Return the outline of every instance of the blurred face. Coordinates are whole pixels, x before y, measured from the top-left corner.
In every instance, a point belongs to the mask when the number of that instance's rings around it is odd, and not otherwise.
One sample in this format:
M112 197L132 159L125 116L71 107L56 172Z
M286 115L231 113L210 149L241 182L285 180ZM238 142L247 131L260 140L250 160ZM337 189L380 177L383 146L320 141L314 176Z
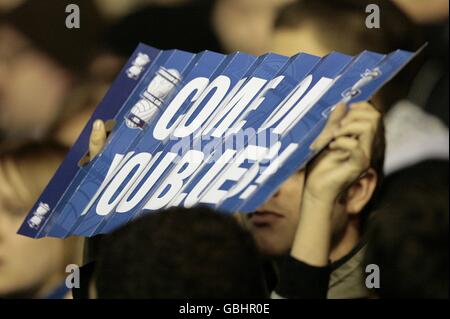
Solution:
M4 0L0 1L0 12L7 12L15 8L19 5L23 3L26 0Z
M57 285L62 282L63 248L63 241L56 239L45 238L36 240L15 234L21 224L31 204L18 201L18 191L12 188L0 166L0 297L19 297L32 298L45 296Z
M274 31L271 44L270 51L289 56L295 55L299 52L305 52L319 56L323 56L331 52L333 48L330 48L319 39L323 38L317 28L316 23L308 21L302 21L302 24L298 26L290 28L279 28Z
M430 0L426 1L416 0L393 0L400 8L403 11L411 18L415 21L419 23L427 23L440 22L444 21L448 19L449 11L449 0Z
M69 86L69 77L64 71L47 57L32 47L25 38L13 29L6 26L0 26L0 131L7 136L18 137L38 138L42 136L53 122L58 113Z
M305 177L305 172L302 170L293 175L285 181L276 193L264 204L255 212L246 216L248 218L249 228L255 239L258 246L263 254L274 256L285 254L290 250L296 230L300 213L300 207Z

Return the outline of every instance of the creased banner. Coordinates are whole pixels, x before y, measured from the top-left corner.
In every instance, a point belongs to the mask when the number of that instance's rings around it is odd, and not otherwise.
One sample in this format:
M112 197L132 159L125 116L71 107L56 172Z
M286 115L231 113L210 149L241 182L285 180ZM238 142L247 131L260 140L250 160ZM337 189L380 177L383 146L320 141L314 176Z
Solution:
M139 216L174 206L191 207L197 205L206 205L222 213L251 212L266 201L289 176L302 167L317 154L310 150L310 146L323 128L330 112L338 102L349 103L367 100L374 94L418 53L398 50L387 55L366 51L354 57L333 51L323 58L303 53L290 57L270 53L257 57L239 52L228 55L207 51L195 54L178 50L160 50L140 43L95 111L73 147L19 229L20 234L36 238L48 236L63 238L73 235L88 237L109 232ZM91 126L97 118L115 124L101 153L90 162L83 161L88 149Z

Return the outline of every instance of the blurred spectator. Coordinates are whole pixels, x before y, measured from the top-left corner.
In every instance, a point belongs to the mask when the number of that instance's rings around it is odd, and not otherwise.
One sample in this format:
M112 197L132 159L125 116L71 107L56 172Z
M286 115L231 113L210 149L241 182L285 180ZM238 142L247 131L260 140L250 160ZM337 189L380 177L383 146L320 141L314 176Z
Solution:
M449 160L449 132L448 128L439 118L427 113L421 108L407 100L401 100L393 106L391 110L385 115L386 135L386 154L384 170L385 174L388 175L401 169L428 159L434 159Z
M407 96L392 106L386 117L387 147L385 173L388 174L427 159L436 159L449 160L449 142L448 119L449 104L448 81L448 8L449 4L447 0L415 1L394 0L394 2L414 21L428 43L421 54L423 62L410 83Z
M126 2L121 2L117 7L109 6L109 1L96 0L100 5L105 1L104 9L119 20L110 32L109 42L123 54L128 55L139 41L165 49L170 48L177 48L195 52L207 49L215 51L228 52L242 51L252 54L263 54L268 50L272 34L274 21L281 6L296 0L137 0Z
M416 29L411 20L389 1L377 0L372 1L366 0L343 0L337 1L315 0L299 0L282 8L275 25L274 45L280 44L281 54L292 55L302 51L313 54L322 55L328 54L331 49L352 55L360 53L364 48L382 53L387 53L397 48L410 49L417 49L421 42L420 34L412 34ZM377 4L380 8L380 28L368 28L365 23L367 18L366 7L370 4ZM313 46L319 46L316 50Z
M425 1L421 0L393 0L406 14L416 22L420 24L426 24L440 22L448 21L449 1L447 0L429 0Z
M104 17L111 21L116 20L122 18L127 15L148 5L171 6L191 2L196 0L129 0L125 1L121 0L94 0L101 12Z
M215 32L216 32L226 52L243 51L251 54L260 55L270 51L270 47L274 24L280 9L287 4L295 2L295 0L217 0L214 9L212 18Z
M140 1L134 1L121 5L117 3L117 7L112 3L111 9L116 12L110 17L105 1L97 1L100 5L100 11L109 18L109 25L99 39L101 42L102 54L95 57L89 64L90 73L69 96L66 100L65 108L77 112L69 112L62 117L52 133L58 142L69 146L73 144L96 106L106 91L115 74L132 53L140 42L145 43L163 49L170 49L175 48L195 52L206 50L221 51L220 45L210 25L210 12L214 1L184 1L144 0ZM183 25L182 32L179 25Z
M140 41L161 49L179 49L197 53L204 50L219 51L223 51L220 42L212 28L211 19L211 13L216 1L202 0L182 2L173 6L155 4L146 6L130 13L112 25L106 34L105 41L113 51L123 56L128 57L134 50Z
M386 178L380 197L380 208L370 221L368 245L365 264L376 264L380 270L380 287L377 291L378 296L382 298L449 298L449 207L448 200L449 188L448 161L425 161L397 172Z
M324 55L334 50L354 55L366 49L387 54L396 49L417 50L425 41L430 39L429 34L422 26L415 25L400 9L388 1L376 1L344 0L336 2L311 0L302 0L285 7L278 16L273 39L273 51L289 55L302 51L319 55ZM448 122L448 75L447 70L448 52L447 45L438 48L445 38L442 33L438 33L420 55L374 97L374 103L386 112L386 137L387 143L385 172L389 173L404 166L429 158L448 159L448 130L445 126ZM381 29L369 29L365 27L366 12L365 8L370 2L379 5L381 17Z
M12 10L27 0L2 0L0 3L0 14Z
M412 102L421 107L427 112L436 116L442 120L448 127L449 121L449 95L448 91L449 83L448 66L449 28L448 24L449 4L449 0L433 0L429 1L407 0L395 0L394 2L407 14L409 15L420 28L425 37L428 44L423 53L425 60L413 82L408 98Z
M175 48L195 52L206 50L222 51L221 46L211 26L211 12L215 1L199 0L138 0L126 2L122 1L105 1L99 0L94 2L98 4L99 10L108 21L108 26L98 39L102 52L98 55L88 64L90 72L67 97L64 109L68 110L61 117L52 133L53 137L60 143L69 146L73 144L96 106L106 91L113 78L137 46L141 42L163 49L170 49ZM180 30L180 25L184 26Z
M69 239L65 240L49 238L45 238L37 240L25 237L16 233L28 212L46 185L65 155L66 149L53 145L34 144L22 147L0 155L0 298L63 298L69 292L64 283L66 274L65 269L68 264L79 264L81 255L80 241L76 239Z
M0 17L0 136L16 141L27 139L39 140L43 138L54 124L69 114L73 113L79 106L69 109L70 100L76 99L79 92L75 90L86 73L93 58L97 39L103 28L101 18L91 1L85 0L77 1L83 14L81 29L69 29L64 25L67 14L65 11L66 5L72 2L63 0L44 0L36 1L30 0L24 2L13 10L9 11Z
M104 298L262 298L268 296L263 279L262 264L255 244L250 234L241 228L231 216L222 215L205 208L196 207L191 209L173 208L166 211L147 215L124 226L103 239L99 256L94 267L94 275L90 291L95 293L89 297ZM88 287L82 286L83 292L74 291L75 297L87 297Z
M386 54L399 48L414 51L418 49L423 42L421 35L411 21L394 5L390 1L378 0L344 0L336 1L314 0L300 0L282 8L276 22L270 51L286 55L293 55L301 51L316 55L323 56L333 51L337 51L354 56L365 50L369 50ZM398 100L408 95L411 79L416 72L418 59L399 74L375 96L374 103L381 109L385 111ZM380 7L381 17L381 28L366 28L365 22L367 15L365 11L366 6L373 3Z

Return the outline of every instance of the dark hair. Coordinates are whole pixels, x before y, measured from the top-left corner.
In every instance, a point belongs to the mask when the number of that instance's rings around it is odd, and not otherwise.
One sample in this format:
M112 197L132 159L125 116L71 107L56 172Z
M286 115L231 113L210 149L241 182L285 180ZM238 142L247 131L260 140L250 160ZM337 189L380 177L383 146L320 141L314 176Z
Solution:
M263 280L262 263L255 244L250 234L239 225L231 216L223 215L206 208L195 208L189 209L173 208L166 211L150 214L130 223L106 237L101 250L96 271L96 285L99 298L261 298L267 296Z
M365 264L377 264L380 270L380 288L376 291L381 298L448 298L449 278L449 236L448 175L448 162L429 160L399 171L386 178L384 186L380 194L381 206L369 221L368 240Z
M167 7L155 4L147 6L131 13L110 27L104 36L104 40L107 47L118 54L125 56L129 56L140 42L149 44L160 49L178 49L196 53L205 50L224 52L220 40L214 31L211 21L212 13L215 2L214 0L196 0Z

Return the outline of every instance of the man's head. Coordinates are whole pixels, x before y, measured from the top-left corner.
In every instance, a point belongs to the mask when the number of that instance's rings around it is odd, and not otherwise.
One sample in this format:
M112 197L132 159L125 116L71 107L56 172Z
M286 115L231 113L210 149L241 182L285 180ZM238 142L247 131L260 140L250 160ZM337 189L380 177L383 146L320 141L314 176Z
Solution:
M405 40L405 34L410 28L410 22L394 7L381 1L372 2L381 5L383 12L383 29L366 29L364 22L367 15L364 7L372 1L347 0L338 2L319 0L302 0L286 6L279 14L275 28L272 46L272 51L290 55L301 51L319 55L327 54L334 50L350 54L356 54L367 49L385 53L399 47L408 48L412 46L409 38ZM262 251L270 255L282 255L290 250L300 216L299 212L302 198L303 189L308 170L313 164L291 176L269 200L247 219L249 227ZM350 223L359 231L352 236L359 236L364 227L366 217L372 209L376 194L382 177L385 145L384 129L381 124L374 140L371 168L342 194L336 204L333 214L334 244L338 243L347 230ZM384 109L403 94L401 82L397 79L393 85L391 84L375 97L377 109Z
M144 216L109 235L103 243L94 276L97 296L101 298L260 298L265 296L262 267L257 249L250 234L239 226L236 220L230 216L222 215L205 208L188 209L174 208L169 210Z
M318 160L317 159L307 165L306 169L300 170L286 180L267 202L246 218L247 226L252 233L261 251L265 254L271 256L278 256L288 253L291 248L299 220L304 187L305 183L308 179L308 173ZM385 143L384 127L380 122L372 144L372 156L370 160L370 168L339 195L334 205L332 216L332 248L344 244L348 250L350 243L345 242L350 237L358 241L365 228L365 224L367 217L373 209L381 180L383 176L383 170Z

